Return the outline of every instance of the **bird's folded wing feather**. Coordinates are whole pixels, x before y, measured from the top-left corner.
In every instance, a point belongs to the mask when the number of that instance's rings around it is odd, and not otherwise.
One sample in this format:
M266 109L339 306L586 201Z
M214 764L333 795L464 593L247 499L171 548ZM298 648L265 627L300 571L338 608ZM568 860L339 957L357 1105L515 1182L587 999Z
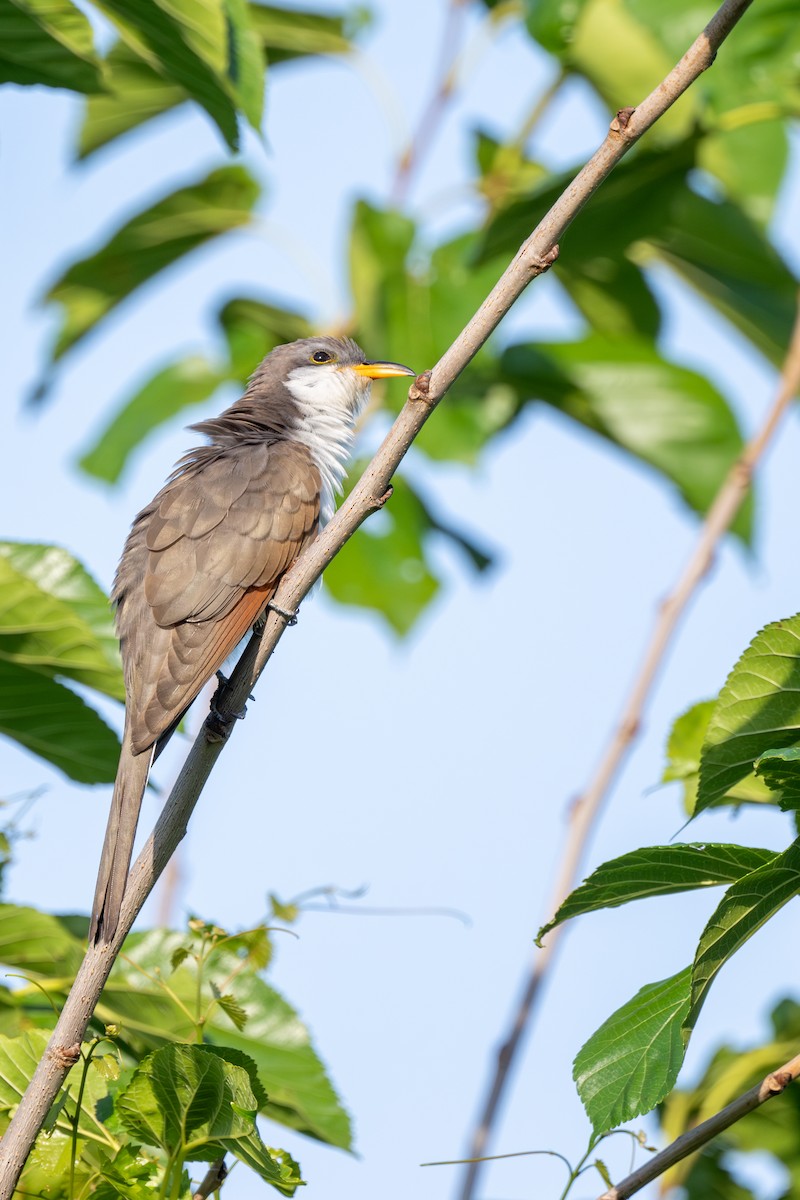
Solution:
M240 446L199 457L164 487L136 521L121 561L114 592L118 604L117 621L126 673L134 753L144 751L178 718L259 617L283 573L317 531L319 516L320 474L305 447L288 441Z

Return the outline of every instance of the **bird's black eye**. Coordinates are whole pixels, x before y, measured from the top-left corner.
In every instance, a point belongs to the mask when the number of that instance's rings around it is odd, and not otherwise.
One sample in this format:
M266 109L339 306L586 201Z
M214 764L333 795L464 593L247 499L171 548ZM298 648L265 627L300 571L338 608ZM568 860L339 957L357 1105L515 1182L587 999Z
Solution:
M311 361L317 364L321 364L328 363L334 360L334 357L329 351L319 350L312 354Z

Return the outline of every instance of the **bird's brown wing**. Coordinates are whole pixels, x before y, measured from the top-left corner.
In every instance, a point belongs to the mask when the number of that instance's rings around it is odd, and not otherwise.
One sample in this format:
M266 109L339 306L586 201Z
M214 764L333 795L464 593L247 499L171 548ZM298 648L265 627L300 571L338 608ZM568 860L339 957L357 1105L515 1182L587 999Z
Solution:
M125 668L132 749L136 755L148 748L180 716L254 623L273 594L283 573L318 530L320 475L306 448L294 442L238 446L195 462L164 487L135 522L121 561L113 596L118 602L117 623Z

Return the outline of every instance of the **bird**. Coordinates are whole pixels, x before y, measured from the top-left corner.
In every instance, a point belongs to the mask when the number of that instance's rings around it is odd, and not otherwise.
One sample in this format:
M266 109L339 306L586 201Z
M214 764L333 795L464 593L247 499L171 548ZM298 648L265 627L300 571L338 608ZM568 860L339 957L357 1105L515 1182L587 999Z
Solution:
M319 335L275 347L259 364L242 396L218 416L189 427L209 440L184 454L157 495L136 516L124 546L111 593L123 667L126 701L121 751L98 874L89 933L89 945L112 941L118 926L142 799L153 759L202 689L266 610L284 573L332 515L352 446L355 421L367 402L372 379L415 375L410 368L390 361L370 361L352 339Z

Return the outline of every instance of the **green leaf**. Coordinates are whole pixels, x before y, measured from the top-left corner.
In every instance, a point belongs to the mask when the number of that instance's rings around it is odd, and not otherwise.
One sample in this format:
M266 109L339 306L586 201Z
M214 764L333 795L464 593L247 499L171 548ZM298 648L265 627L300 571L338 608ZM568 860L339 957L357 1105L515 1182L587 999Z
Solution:
M123 41L118 41L105 58L107 93L89 99L79 137L78 157L86 157L111 141L189 99L189 92L169 76L158 71ZM351 48L344 18L315 12L295 12L252 3L248 10L248 23L252 31L258 58L253 58L253 40L248 40L248 66L252 83L256 66L263 77L265 54L272 68L305 55L347 53Z
M95 53L91 26L85 15L68 0L0 0L0 81L26 85L44 84L51 87L66 88L83 93L100 92L104 87L101 65Z
M92 1192L93 1200L116 1200L119 1196L127 1200L154 1200L157 1164L141 1156L137 1147L126 1144L121 1147L112 1160L105 1162L101 1170L102 1182Z
M660 330L661 316L658 304L641 269L623 256L608 256L596 255L586 260L564 259L557 272L558 278L575 305L596 332L611 337L640 334L654 339Z
M681 781L683 786L684 811L691 816L695 813L700 766L701 751L717 701L713 700L697 703L676 719L670 734L667 750L667 762L661 782ZM746 803L774 803L775 799L763 781L751 773L728 790L724 797L714 802L715 806L726 805L737 806Z
M340 603L370 608L381 614L398 634L405 635L437 594L440 585L429 564L423 540L431 528L424 505L404 481L402 486L396 486L391 500L378 519L364 524L351 539L344 553L336 557L326 569L324 579L329 594Z
M0 903L0 962L26 976L46 978L71 976L76 972L83 958L84 949L80 941L67 930L57 917L33 908Z
M0 658L0 733L14 740L26 749L49 762L78 783L105 783L114 781L120 750L118 738L96 712L71 691L46 675Z
M688 137L667 148L641 149L620 165L564 234L554 276L575 272L601 280L605 271L613 280L614 264L624 257L641 267L656 259L663 261L713 305L772 362L782 364L794 322L797 284L794 276L758 224L733 202L701 196L689 186L690 173L697 164L702 138ZM479 262L513 254L570 183L575 171L554 176L493 216L487 227L476 256ZM636 319L628 304L628 322ZM621 290L615 301L620 304L625 293Z
M232 1028L228 1018L212 1012L204 1033L215 1046L237 1049L254 1061L270 1098L264 1113L283 1124L330 1144L349 1149L351 1144L350 1121L332 1086L306 1028L290 1005L255 973L242 972L225 987L249 1017L244 1032ZM155 929L145 934L133 934L126 942L126 962L118 959L95 1014L100 1022L121 1024L124 1037L137 1053L162 1045L166 1039L190 1039L194 1033L193 1025L159 985L155 972L169 962L174 951L187 943L185 935ZM214 950L204 971L205 980L225 980L241 965L236 938L230 951L224 946ZM196 965L189 958L170 975L169 987L194 1012L197 986Z
M579 19L575 22L568 47L562 58L566 65L585 76L613 111L628 105L637 105L658 86L703 27L704 21L699 21L678 54L667 49L659 32L655 34L632 17L621 0L593 0L580 6ZM651 142L672 140L688 135L701 103L694 89L690 89L665 114L651 132Z
M118 41L110 49L105 59L107 91L88 100L78 138L77 155L79 159L84 159L113 140L157 116L188 100L187 92L179 85L164 77L136 53L123 41Z
M682 1025L689 1007L691 969L687 968L676 975L643 988L629 1001L615 1012L590 1038L576 1056L573 1074L579 1093L596 1136L606 1133L624 1122L653 1109L674 1086L684 1055Z
M136 1138L172 1154L180 1154L192 1161L211 1160L228 1151L255 1169L264 1180L286 1195L292 1195L302 1181L293 1169L295 1165L283 1152L271 1153L263 1143L255 1123L257 1104L246 1069L221 1057L205 1047L168 1045L148 1056L135 1072L130 1084L117 1099L115 1110L127 1130Z
M576 26L589 0L525 0L526 25L531 35L544 49L553 54L562 57L567 53L574 38Z
M353 50L352 37L365 25L363 20L353 20L350 13L344 16L313 10L290 10L258 2L250 5L250 18L253 27L260 39L270 65L306 56L347 54Z
M696 813L700 812L725 795L752 771L754 761L767 751L800 744L800 615L769 625L758 634L732 670L721 692L709 725L701 756Z
M765 751L756 761L754 767L756 775L763 779L771 790L779 793L779 806L783 811L800 809L800 747L788 748Z
M218 313L218 319L227 342L230 361L227 371L229 377L244 385L261 359L277 345L310 336L313 330L306 317L295 311L277 307L250 297L239 297L229 300Z
M48 291L45 299L62 305L62 326L53 351L54 362L98 326L104 317L138 288L185 255L212 239L249 223L252 209L258 198L259 186L243 166L217 168L199 182L179 189L126 221L104 246L86 258L74 263Z
M687 1040L715 977L725 963L761 926L800 891L800 838L783 852L736 882L726 893L702 934L692 970L691 1006L684 1020L684 1030Z
M698 149L698 164L709 171L723 184L727 198L739 204L749 218L764 228L772 219L781 184L788 163L789 147L787 125L782 120L761 120L714 130L704 137ZM747 122L749 113L741 112L741 120ZM730 118L735 119L737 114L733 113Z
M225 380L226 374L200 356L193 356L169 364L147 380L113 417L94 443L81 456L78 465L88 474L109 483L117 483L131 455L152 432L184 409L209 398Z
M782 365L790 339L796 312L797 281L777 251L754 222L738 206L726 201L714 201L699 195L687 187L676 194L665 226L653 233L652 244L657 255L719 311L775 365Z
M577 916L647 898L731 883L777 857L773 851L723 843L674 843L661 846L644 847L609 861L598 868L560 906L554 918L541 929L537 936L537 945L556 926Z
M50 675L66 676L115 698L124 699L124 686L112 614L108 599L82 565L65 550L55 546L0 541L0 659Z
M168 364L148 379L122 407L79 461L81 468L89 474L112 484L118 481L131 455L152 432L184 409L210 398L222 383L231 381L243 387L262 358L278 344L311 335L311 326L300 314L248 298L236 298L225 304L218 316L227 344L230 360L227 364L215 364L200 356L193 356Z
M705 512L741 450L743 442L735 419L723 396L703 376L663 359L650 342L634 337L605 338L595 334L579 342L510 346L501 357L503 375L517 390L520 404L538 397L655 468L675 484L690 507L701 513ZM742 510L736 523L737 532L746 537L750 529L749 511Z
M216 1045L240 1050L254 1060L269 1097L262 1113L272 1119L326 1143L346 1149L351 1149L352 1135L349 1118L331 1084L324 1067L312 1045L306 1028L288 1003L256 975L243 974L231 989L248 1016L246 1031L231 1030L228 1022L218 1022L213 1016L207 1031L209 1039Z
M10 1112L16 1108L45 1052L50 1036L50 1030L27 1030L15 1038L10 1038L0 1035L0 1127L5 1125ZM97 1113L97 1106L108 1094L107 1083L90 1062L86 1075L86 1081L81 1105L79 1131L83 1136L90 1131L96 1135L103 1127ZM55 1119L50 1123L48 1136L43 1141L56 1141L61 1137L67 1143L72 1133L71 1113L75 1110L72 1096L76 1094L75 1080L83 1071L83 1064L80 1058L67 1076L65 1087L69 1091L68 1114L62 1093L54 1103ZM61 1149L56 1145L56 1154L61 1155Z
M263 67L257 40L250 24L247 6L243 3L230 3L225 0L98 0L98 6L115 24L121 36L131 49L167 80L178 85L205 109L217 125L231 149L238 149L237 109L241 109L255 129L259 127L263 94Z
M356 337L372 356L405 363L420 371L436 362L495 284L499 272L497 263L474 264L475 234L464 235L429 250L418 245L416 226L405 214L376 208L361 200L355 207L350 246L351 285L356 309ZM491 361L491 350L483 349L454 386L435 421L428 422L414 445L433 458L473 463L488 439L511 421L518 411L508 388L497 389L496 364ZM405 398L404 388L385 391L391 410L398 410Z

